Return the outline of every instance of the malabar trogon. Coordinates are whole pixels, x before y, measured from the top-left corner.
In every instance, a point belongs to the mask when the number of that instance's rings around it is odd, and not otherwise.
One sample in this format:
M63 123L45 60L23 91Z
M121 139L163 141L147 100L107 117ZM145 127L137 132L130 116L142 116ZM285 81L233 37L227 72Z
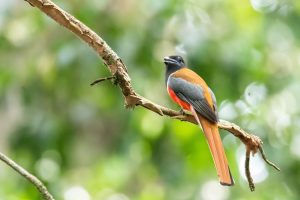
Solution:
M217 126L218 118L216 102L216 98L212 91L201 77L193 71L187 68L183 59L181 56L171 56L163 58L166 66L166 74L165 74L167 90L171 98L184 109L192 112L198 124L202 128L208 143L214 162L219 178L221 184L229 186L233 185L234 183L229 167Z

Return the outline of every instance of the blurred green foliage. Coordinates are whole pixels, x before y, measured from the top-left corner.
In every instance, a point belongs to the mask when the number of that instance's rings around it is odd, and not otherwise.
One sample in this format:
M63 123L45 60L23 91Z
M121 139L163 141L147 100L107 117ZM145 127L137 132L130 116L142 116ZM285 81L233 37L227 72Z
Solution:
M197 126L160 116L139 107L132 110L124 109L122 95L117 87L108 82L92 87L88 84L96 78L108 76L109 72L97 55L84 43L36 9L23 1L12 0L8 1L0 0L0 150L43 180L56 199L73 200L125 200L129 199L146 200L157 200L170 199L174 200L279 199L300 199L300 106L300 45L300 2L295 0L253 0L249 1L193 0L184 1L174 0L120 0L86 1L72 0L55 2L97 32L117 53L126 62L135 90L148 98L163 105L178 109L169 99L165 90L163 57L172 54L179 54L184 56L192 69L198 72L216 93L221 118L232 121L263 138L266 154L282 168L280 173L265 165L259 155L251 160L251 170L258 189L251 194L244 176L244 147L239 140L230 134L222 132L223 140L236 185L229 188L219 185L210 153L203 135ZM35 188L5 165L0 163L0 200L32 200L41 198Z

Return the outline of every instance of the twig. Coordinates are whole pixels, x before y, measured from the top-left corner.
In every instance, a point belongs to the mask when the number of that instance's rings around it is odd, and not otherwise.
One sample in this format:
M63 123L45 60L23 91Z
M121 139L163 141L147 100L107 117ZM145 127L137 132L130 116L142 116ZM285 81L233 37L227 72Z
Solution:
M40 180L20 166L15 162L0 152L0 159L22 176L25 178L35 186L42 196L44 200L54 200L54 199L42 182Z
M255 185L254 185L252 177L250 171L250 166L249 168L250 162L250 154L251 152L249 148L247 148L246 151L245 167L246 176L247 178L250 190L253 191L255 190Z
M267 164L271 166L278 171L280 171L280 168L278 167L272 162L267 159L265 154L264 151L261 146L259 146L259 150L262 156L262 157Z
M126 67L122 61L118 56L101 37L84 24L49 0L25 0L31 5L38 8L58 23L74 33L96 51L101 57L113 76L115 76L118 81L117 83L120 88L125 100L125 106L130 107L141 106L158 114L167 116L184 121L187 121L193 123L197 123L192 115L182 115L182 113L175 111L157 104L137 94L132 87L129 75ZM230 132L241 140L245 144L248 153L252 152L254 155L259 149L265 161L272 166L277 169L275 165L267 160L264 155L262 149L262 142L259 137L250 134L243 130L238 126L232 123L222 120L218 124L219 128L226 130ZM248 172L248 180L251 192L252 184L254 189L254 184L249 170L246 170L246 175ZM249 168L249 160L246 159L246 169Z
M94 85L99 83L103 81L114 79L115 79L115 76L109 76L111 77L106 77L97 79L91 83L90 84L91 86L95 86Z

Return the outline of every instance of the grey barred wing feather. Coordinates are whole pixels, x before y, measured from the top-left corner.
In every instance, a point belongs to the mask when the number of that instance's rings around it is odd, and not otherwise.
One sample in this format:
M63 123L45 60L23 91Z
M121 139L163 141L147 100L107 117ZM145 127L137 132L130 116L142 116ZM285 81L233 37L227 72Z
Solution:
M217 103L216 98L213 92L210 88L208 88L212 98L213 104L214 112L217 117L217 120L219 120L218 114Z
M205 98L204 96L202 87L198 85L194 84L191 83L181 78L174 77L170 76L167 83L168 87L169 87L173 90L177 97L193 106L193 107L199 114L213 123L218 122L218 118L216 108L216 101L215 97L211 91L213 100L214 102L214 110L212 110Z

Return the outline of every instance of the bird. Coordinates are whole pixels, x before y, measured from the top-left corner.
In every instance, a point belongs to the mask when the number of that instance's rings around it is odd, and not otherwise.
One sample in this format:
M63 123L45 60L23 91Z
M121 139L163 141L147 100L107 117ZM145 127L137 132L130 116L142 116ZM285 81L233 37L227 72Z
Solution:
M219 120L218 115L215 95L202 78L196 73L187 67L182 57L177 55L164 57L164 63L166 68L165 75L165 82L167 89L169 95L174 102L180 105L182 111L186 110L191 112L196 120L198 125L203 131L209 147L219 179L221 185L230 186L234 185L234 181L230 171L221 138L219 133L217 124Z

